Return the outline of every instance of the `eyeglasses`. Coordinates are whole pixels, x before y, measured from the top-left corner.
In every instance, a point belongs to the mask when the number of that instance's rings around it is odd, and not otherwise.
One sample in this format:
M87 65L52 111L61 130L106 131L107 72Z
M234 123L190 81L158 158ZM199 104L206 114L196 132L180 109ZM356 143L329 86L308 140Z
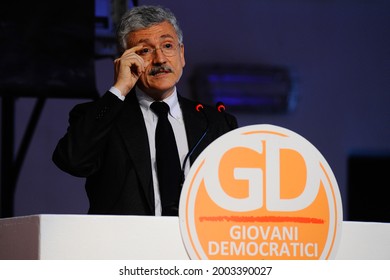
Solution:
M144 47L140 50L136 52L139 55L143 58L147 60L149 60L152 56L157 50L161 50L161 51L165 56L170 57L174 56L177 54L177 50L180 45L181 44L176 44L176 45L172 43L164 43L158 48L147 47L147 46Z

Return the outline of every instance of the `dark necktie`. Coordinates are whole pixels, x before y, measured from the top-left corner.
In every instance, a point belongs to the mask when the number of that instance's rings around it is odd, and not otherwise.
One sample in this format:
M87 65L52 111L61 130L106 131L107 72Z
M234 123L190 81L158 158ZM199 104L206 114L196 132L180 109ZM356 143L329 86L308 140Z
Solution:
M178 207L181 189L181 172L179 155L172 127L168 119L169 106L163 102L153 102L150 107L158 116L158 121L155 134L156 160L157 166L157 170L162 208L162 216L178 216Z

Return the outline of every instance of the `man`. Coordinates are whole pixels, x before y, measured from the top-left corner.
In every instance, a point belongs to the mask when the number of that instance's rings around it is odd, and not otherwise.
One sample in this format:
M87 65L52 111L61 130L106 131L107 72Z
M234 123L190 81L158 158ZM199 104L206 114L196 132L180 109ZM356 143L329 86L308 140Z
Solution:
M155 139L156 126L159 118L150 106L154 101L162 101L170 106L168 118L173 130L177 145L175 152L179 154L180 165L183 172L188 169L188 164L192 163L204 148L221 135L237 127L237 121L233 116L220 113L214 108L205 106L201 113L196 110L197 104L179 95L176 89L176 85L180 78L185 65L183 36L175 17L168 9L152 6L134 7L124 15L118 30L118 39L124 54L114 61L115 80L113 86L98 101L76 105L70 113L68 131L59 142L53 154L53 160L60 169L75 176L86 177L86 189L90 204L89 214L164 215L177 215L178 202L176 198L175 212L164 214L161 185L156 159L157 145L159 141ZM173 162L169 159L164 162L164 167L171 166ZM184 159L191 154L188 162Z

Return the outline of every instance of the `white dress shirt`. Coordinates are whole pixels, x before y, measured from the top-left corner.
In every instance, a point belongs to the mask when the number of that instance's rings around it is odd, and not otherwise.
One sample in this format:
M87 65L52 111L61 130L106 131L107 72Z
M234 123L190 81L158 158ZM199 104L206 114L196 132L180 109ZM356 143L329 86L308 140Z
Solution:
M151 159L152 172L155 203L155 216L161 216L161 202L159 189L157 175L157 171L155 155L156 151L155 146L155 131L158 119L158 116L150 109L150 105L155 101L150 97L144 93L138 88L136 88L136 94L144 119L148 136ZM178 100L176 87L173 94L163 100L163 101L169 105L170 109L168 116L168 118L172 126L174 133L181 163L181 167L188 152L188 145L185 128L182 112ZM123 101L124 99L119 90L113 87L109 91ZM187 174L189 170L189 165L187 164L185 168L185 173Z

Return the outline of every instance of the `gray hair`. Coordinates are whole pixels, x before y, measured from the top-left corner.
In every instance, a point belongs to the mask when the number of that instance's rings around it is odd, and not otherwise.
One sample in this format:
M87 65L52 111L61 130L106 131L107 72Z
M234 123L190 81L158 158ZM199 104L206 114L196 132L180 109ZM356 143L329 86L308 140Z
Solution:
M179 43L182 44L183 42L183 34L180 28L177 20L173 13L169 9L158 6L139 6L131 9L126 12L122 17L119 25L117 31L117 35L120 47L122 52L128 48L127 43L127 37L129 33L142 29L147 28L152 26L166 21L170 23L174 28L178 37Z

